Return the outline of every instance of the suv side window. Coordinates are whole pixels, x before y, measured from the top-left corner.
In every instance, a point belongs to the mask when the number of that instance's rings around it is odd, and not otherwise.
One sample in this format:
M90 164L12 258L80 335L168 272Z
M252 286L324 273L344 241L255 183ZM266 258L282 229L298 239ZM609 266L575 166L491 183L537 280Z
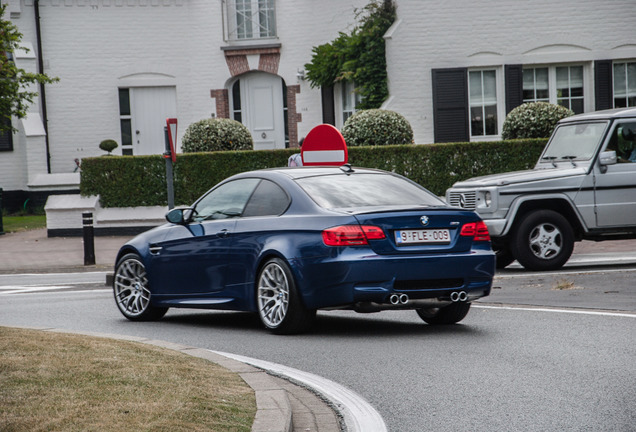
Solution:
M616 152L618 163L636 163L636 122L623 122L617 124L613 132L607 147L607 150L612 150Z

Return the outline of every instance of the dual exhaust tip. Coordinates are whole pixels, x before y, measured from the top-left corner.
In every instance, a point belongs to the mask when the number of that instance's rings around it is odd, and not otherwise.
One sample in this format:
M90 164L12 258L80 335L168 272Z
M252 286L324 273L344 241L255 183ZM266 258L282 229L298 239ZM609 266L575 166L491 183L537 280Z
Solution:
M409 298L407 294L401 293L403 294L392 294L389 298L390 303L393 305L405 305L409 302ZM450 298L452 302L464 302L468 300L468 294L464 291L455 291L450 294Z
M407 304L409 302L409 298L408 295L404 294L392 294L389 298L390 303L393 305L403 304Z
M456 291L451 293L450 297L451 301L456 302L465 302L468 298L468 294L464 291Z

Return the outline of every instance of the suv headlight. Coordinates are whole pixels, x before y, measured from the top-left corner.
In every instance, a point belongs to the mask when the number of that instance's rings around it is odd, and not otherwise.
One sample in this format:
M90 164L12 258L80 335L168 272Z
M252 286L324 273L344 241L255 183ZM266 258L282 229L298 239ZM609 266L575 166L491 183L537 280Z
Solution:
M492 195L490 191L487 191L483 192L483 201L486 207L490 207L492 203Z

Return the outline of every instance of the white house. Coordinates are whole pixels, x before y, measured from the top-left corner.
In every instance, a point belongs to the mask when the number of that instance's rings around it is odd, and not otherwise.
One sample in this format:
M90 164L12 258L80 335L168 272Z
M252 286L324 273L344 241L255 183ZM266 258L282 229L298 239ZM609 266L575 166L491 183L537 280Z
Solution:
M4 0L7 16L23 34L23 45L31 51L15 53L17 66L61 78L58 83L47 85L26 119L13 121L19 132L0 139L0 188L4 188L5 204L47 194L56 189L77 190L76 159L104 154L97 146L103 139L114 139L120 144L115 154L155 154L164 152L163 127L168 116L179 120L178 136L194 121L215 116L236 118L251 130L256 149L293 147L314 126L327 121L338 126L356 109L352 83L314 90L304 78L304 65L311 60L313 46L329 42L356 24L354 11L371 0ZM636 104L636 11L633 0L529 0L449 1L396 0L397 20L385 35L390 95L382 107L403 113L412 125L417 143L499 139L505 114L523 102L542 100L563 104L578 112Z
M390 96L383 107L404 114L413 126L416 143L491 140L499 139L506 114L513 108L527 101L545 101L565 105L578 113L602 109L636 105L636 3L632 0L605 1L601 0L492 0L482 1L450 0L442 2L397 0L397 20L385 36L386 41Z

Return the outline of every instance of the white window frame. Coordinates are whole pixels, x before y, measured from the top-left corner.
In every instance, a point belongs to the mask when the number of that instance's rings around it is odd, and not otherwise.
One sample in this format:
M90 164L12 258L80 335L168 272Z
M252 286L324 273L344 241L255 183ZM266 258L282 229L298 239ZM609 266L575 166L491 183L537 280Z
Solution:
M591 68L591 64L587 63L566 63L562 64L547 64L525 65L523 69L524 73L528 70L532 70L546 68L548 69L548 80L549 100L545 101L553 104L558 104L558 100L563 98L559 98L557 92L557 68L564 67L581 67L583 75L583 94L582 98L583 102L583 112L594 111L594 89L592 88L593 82L591 78L592 74ZM523 102L535 102L537 99L524 99ZM570 97L566 99L581 99L581 97ZM539 100L544 101L544 99Z
M468 123L470 142L485 141L500 140L503 123L505 116L505 91L503 79L503 70L501 66L489 67L469 68L467 77L468 95ZM474 102L471 102L470 97L470 72L484 72L487 71L494 71L495 73L496 102L497 124L497 135L472 135L472 116L471 109Z
M334 93L334 100L336 123L336 127L340 129L344 126L345 120L359 110L358 106L361 100L361 96L356 90L355 82L351 81L342 81L335 84L333 89Z
M629 77L627 73L627 66L631 64L636 64L636 59L629 60L614 61L612 67L612 90L613 94L612 101L612 106L616 108L615 101L617 96L616 89L616 84L615 67L618 65L622 65L626 68L625 73L625 94L620 96L626 98L627 102L627 107L630 107L629 102L629 97L636 97L636 91L631 93L630 93L629 89L630 81ZM636 75L632 78L636 81ZM636 106L635 104L630 106Z
M224 37L226 41L237 42L248 41L253 43L255 41L270 41L277 38L276 13L276 0L222 0L224 23ZM265 30L265 34L261 36L261 30Z

